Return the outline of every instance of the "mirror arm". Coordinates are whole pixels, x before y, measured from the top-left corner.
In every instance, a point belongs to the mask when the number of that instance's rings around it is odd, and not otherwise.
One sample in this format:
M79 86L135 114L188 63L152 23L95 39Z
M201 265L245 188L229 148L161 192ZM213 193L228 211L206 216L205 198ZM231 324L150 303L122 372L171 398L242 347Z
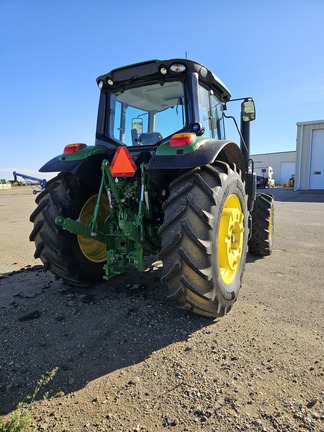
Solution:
M240 135L241 139L240 145L242 153L244 158L246 169L247 171L248 169L248 161L250 158L250 122L243 121L243 115L241 115L241 131Z
M234 123L238 133L240 137L241 145L241 150L243 145L245 149L246 150L242 153L249 153L249 149L241 132L240 128L239 128L236 120L235 117L226 115L223 111L223 116L228 119L232 119Z

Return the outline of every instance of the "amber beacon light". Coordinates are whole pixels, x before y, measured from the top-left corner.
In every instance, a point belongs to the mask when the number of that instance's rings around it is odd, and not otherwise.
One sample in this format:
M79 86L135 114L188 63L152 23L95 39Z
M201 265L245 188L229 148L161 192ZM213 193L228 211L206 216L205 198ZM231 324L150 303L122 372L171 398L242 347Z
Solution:
M189 145L193 143L196 137L197 136L193 133L180 133L172 136L170 143L170 146L173 147L177 147Z

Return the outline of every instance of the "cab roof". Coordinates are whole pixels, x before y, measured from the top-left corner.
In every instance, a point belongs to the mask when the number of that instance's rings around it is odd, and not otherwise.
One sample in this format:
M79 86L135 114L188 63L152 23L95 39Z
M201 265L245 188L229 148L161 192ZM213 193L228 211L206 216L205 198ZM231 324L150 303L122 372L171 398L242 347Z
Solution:
M191 73L197 73L200 81L216 91L223 101L229 100L231 95L224 83L211 71L200 63L192 60L179 58L181 59L159 60L153 60L137 63L114 69L107 73L98 77L96 81L101 89L105 92L123 85L129 85L137 83L166 78L183 77ZM184 70L174 71L178 69L175 65L182 65Z

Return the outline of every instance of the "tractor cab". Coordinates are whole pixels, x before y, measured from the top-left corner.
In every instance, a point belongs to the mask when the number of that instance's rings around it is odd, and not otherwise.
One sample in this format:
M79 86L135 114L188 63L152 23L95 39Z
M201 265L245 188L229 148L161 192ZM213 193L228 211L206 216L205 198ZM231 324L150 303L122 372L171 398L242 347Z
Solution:
M101 91L96 138L96 145L125 145L130 147L147 146L156 146L169 140L174 134L179 133L193 132L198 136L203 136L220 140L225 138L224 119L222 112L223 105L230 97L230 93L222 82L205 67L197 63L186 59L176 60L152 61L133 65L120 69L116 69L98 78L97 82Z

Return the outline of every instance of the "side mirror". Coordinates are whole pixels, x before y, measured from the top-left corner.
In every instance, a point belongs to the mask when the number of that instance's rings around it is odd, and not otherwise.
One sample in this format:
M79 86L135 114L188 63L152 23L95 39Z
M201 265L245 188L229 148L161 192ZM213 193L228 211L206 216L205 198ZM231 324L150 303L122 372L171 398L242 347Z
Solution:
M249 122L255 120L256 116L256 113L254 101L252 98L248 98L244 100L244 101L241 105L241 115L243 122Z
M142 118L133 118L132 121L132 129L135 129L139 136L142 132L143 134L143 122Z

